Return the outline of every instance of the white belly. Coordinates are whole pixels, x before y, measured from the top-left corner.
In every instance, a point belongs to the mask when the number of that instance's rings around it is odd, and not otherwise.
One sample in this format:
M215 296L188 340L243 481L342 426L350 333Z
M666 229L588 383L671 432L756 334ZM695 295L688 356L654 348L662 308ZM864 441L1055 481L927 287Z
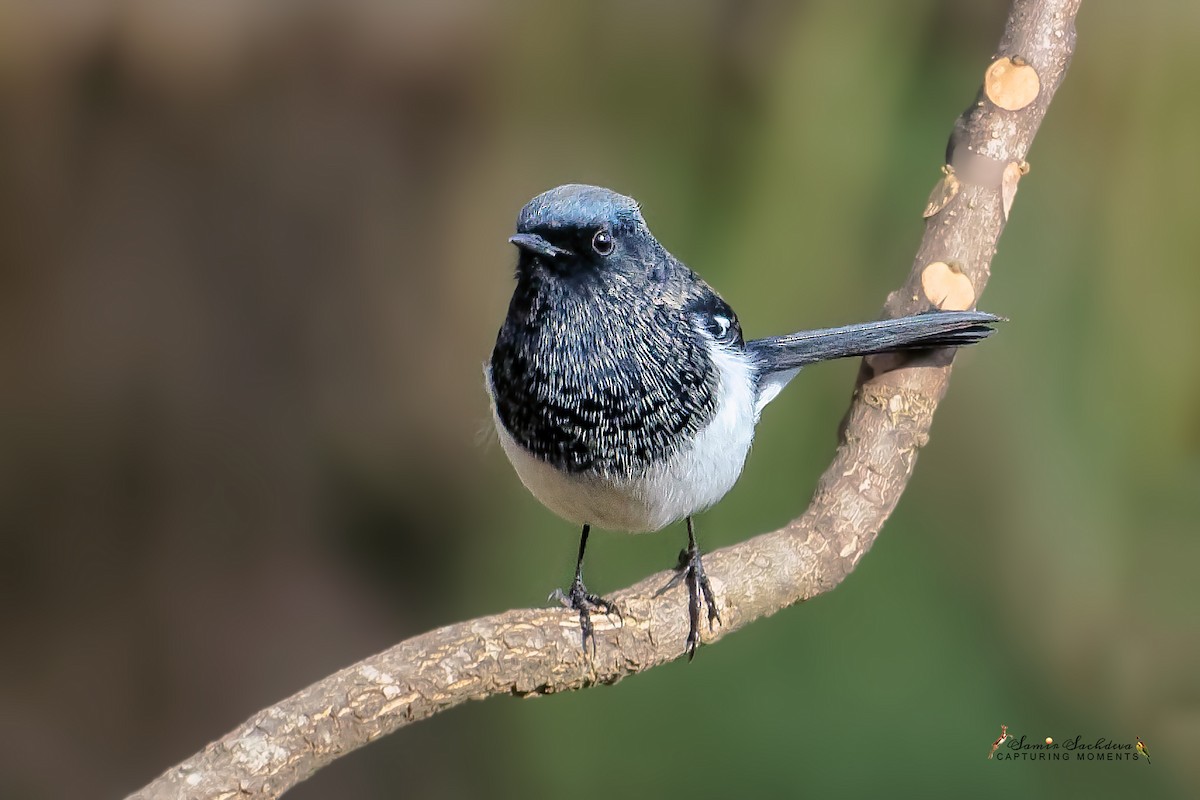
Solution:
M705 510L723 497L737 481L750 448L757 419L754 375L745 360L714 346L713 353L720 377L717 410L709 424L672 458L632 478L618 480L563 472L526 451L506 430L493 409L493 417L502 447L524 484L538 500L561 517L579 525L588 524L607 529L640 532L655 531L685 517ZM491 396L491 378L487 374L485 382Z

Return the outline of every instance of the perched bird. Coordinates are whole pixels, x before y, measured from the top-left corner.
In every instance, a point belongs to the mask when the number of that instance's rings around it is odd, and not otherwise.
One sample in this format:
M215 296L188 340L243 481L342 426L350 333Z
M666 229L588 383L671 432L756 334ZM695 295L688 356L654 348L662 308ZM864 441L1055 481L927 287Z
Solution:
M591 527L633 532L655 531L686 518L688 542L669 588L683 579L689 594L689 658L699 644L701 608L707 605L709 629L720 617L695 538L693 515L715 504L739 478L763 407L806 365L825 360L898 350L966 345L988 336L999 317L979 312L932 312L901 318L746 341L734 310L706 283L672 255L651 234L635 200L600 187L567 184L538 195L521 210L512 242L518 249L516 287L484 376L500 441L523 484L551 511L582 527L575 576L568 591L552 594L579 613L584 648L593 633L590 612L614 613L616 606L585 588L581 567Z
M1148 764L1151 764L1150 759L1146 745L1142 741L1139 736L1135 736L1136 742L1136 751L1146 758Z

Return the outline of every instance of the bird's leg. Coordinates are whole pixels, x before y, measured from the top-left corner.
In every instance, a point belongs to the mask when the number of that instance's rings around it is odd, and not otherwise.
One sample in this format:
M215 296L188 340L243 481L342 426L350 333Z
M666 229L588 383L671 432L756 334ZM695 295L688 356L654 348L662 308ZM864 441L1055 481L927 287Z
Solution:
M708 606L708 625L711 632L714 621L721 622L712 588L703 568L700 551L696 543L692 516L686 519L688 534L688 547L680 552L676 575L655 595L663 593L683 580L688 588L689 602L689 633L684 647L690 661L693 658L700 639L699 629L702 606Z
M569 590L565 593L560 589L556 589L550 594L550 599L556 599L566 607L578 610L582 637L582 644L586 655L588 639L592 639L592 652L595 653L595 638L590 616L592 611L599 610L606 614L616 613L619 617L620 613L614 603L587 591L582 578L582 564L591 525L585 524L582 529L575 575Z

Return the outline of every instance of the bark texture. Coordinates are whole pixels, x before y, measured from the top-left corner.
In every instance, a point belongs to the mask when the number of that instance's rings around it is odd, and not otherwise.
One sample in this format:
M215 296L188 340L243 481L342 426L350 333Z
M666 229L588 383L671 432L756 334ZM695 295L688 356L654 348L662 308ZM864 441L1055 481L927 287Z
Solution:
M550 694L610 683L681 657L687 632L686 592L682 585L656 598L655 593L671 576L665 571L609 596L622 608L622 619L595 615L595 657L584 658L576 613L560 608L520 609L450 625L412 638L330 676L263 711L130 796L134 798L274 798L340 756L394 730L467 701L502 695ZM807 510L784 528L705 555L705 565L717 596L723 624L703 639L708 645L754 620L834 588L855 568L899 500L949 380L953 353L938 352L915 359L891 354L864 359L833 462L824 473ZM929 309L971 306L987 284L991 260L1020 178L1028 171L1025 156L1071 58L1075 41L1074 20L1081 0L1016 0L975 102L957 119L947 150L947 164L925 211L925 233L906 283L886 300L884 315L897 316Z

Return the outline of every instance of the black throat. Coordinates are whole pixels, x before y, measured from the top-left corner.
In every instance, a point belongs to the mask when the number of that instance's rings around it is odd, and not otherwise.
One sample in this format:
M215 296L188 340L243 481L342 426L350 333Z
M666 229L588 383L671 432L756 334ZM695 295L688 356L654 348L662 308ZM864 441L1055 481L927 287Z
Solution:
M530 453L564 471L630 479L677 453L714 416L719 379L703 338L697 330L684 301L692 287L669 271L658 281L631 289L620 277L593 273L567 277L551 275L536 266L519 270L518 283L491 358L491 388L499 420L514 439Z

